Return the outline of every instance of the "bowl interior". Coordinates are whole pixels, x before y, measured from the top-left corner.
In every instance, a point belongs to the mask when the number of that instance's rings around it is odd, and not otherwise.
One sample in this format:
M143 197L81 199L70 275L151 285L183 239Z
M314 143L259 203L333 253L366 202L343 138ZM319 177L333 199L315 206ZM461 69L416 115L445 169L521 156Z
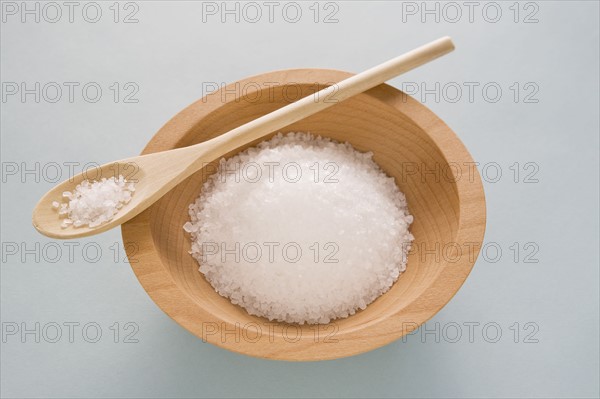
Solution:
M301 131L329 137L338 141L347 141L360 151L372 151L375 160L388 175L394 177L398 186L405 193L414 221L411 230L415 239L406 271L394 285L392 289L362 311L348 318L336 321L339 329L351 329L368 322L397 312L424 292L435 279L440 271L440 265L435 255L422 257L423 248L432 249L453 241L458 227L459 205L456 184L450 179L436 176L443 171L448 172L447 163L438 147L424 131L396 108L383 105L365 95L353 98L288 127L282 132ZM204 182L216 168L213 162L167 194L154 206L151 221L152 236L163 262L176 284L200 306L210 308L211 312L233 323L263 322L260 318L248 315L245 310L231 304L229 300L218 295L198 270L198 264L189 254L191 244L188 234L181 228L188 219L188 205L196 199ZM282 86L251 100L227 103L214 112L209 121L204 121L188 133L178 145L185 146L205 141L288 103L290 98ZM313 85L296 85L294 90L301 90L305 96L314 89ZM421 171L430 171L425 176Z
M124 244L133 241L140 245L139 251L127 255L138 259L130 264L144 288L156 303L172 318L191 332L204 340L228 349L253 356L289 360L318 360L344 357L371 350L399 338L430 318L446 304L466 279L478 254L485 226L485 201L479 173L465 168L474 161L453 132L427 108L390 86L381 85L287 127L282 132L301 131L323 136L342 142L347 141L360 151L372 151L376 162L397 184L407 198L409 209L414 218L411 231L415 238L405 271L391 289L363 310L350 317L319 326L290 325L252 316L217 293L198 270L198 263L190 256L191 240L181 227L188 219L188 206L197 198L204 182L216 168L216 163L210 164L177 186L150 208L123 226ZM273 72L244 80L206 97L185 109L162 128L146 147L145 153L185 146L208 140L320 89L328 82L337 82L351 75L345 72L307 69ZM257 141L237 150L243 150Z

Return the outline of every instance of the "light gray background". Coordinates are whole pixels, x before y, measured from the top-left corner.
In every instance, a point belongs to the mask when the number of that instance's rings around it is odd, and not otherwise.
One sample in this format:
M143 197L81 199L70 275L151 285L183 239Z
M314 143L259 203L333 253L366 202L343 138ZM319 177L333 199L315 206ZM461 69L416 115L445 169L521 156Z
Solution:
M203 22L201 2L138 2L137 24L113 23L111 2L101 3L103 18L95 24L84 21L77 7L74 22L38 23L8 15L1 28L1 82L80 82L97 82L104 90L98 103L87 103L78 91L73 103L64 98L56 104L11 96L2 101L1 150L4 173L1 198L3 261L1 272L1 319L5 330L13 326L73 322L81 323L71 344L66 326L58 344L32 335L7 335L1 345L1 393L3 397L300 397L597 397L599 393L599 310L598 267L599 7L596 1L520 4L519 24L514 22L513 2L499 2L503 13L497 24L484 21L481 1L470 23L462 2L463 19L457 23L403 14L402 2L338 2L337 23L314 23L310 3L302 3L303 16L297 24L288 23L276 12L275 23L220 21L218 15ZM446 329L437 343L435 335L419 333L369 353L351 358L314 363L290 363L261 360L235 354L200 341L163 314L144 292L126 262L114 262L111 246L121 241L118 229L80 242L71 261L63 242L61 259L52 264L53 252L36 256L7 253L12 242L29 248L53 242L35 232L29 221L35 201L53 185L33 175L5 175L13 163L29 168L54 162L105 162L138 153L150 138L174 114L203 95L203 82L229 82L270 70L301 67L325 67L357 72L444 34L454 37L457 52L391 82L401 88L404 82L480 83L472 103L465 96L454 104L449 93L436 102L431 94L424 102L455 130L481 165L497 162L503 173L498 183L485 182L488 211L486 240L504 251L496 263L492 247L487 260L481 256L467 281L455 298L427 325L427 330ZM109 86L114 82L136 82L138 103L114 103ZM535 103L523 103L523 95L532 91L530 86L516 102L510 87L515 82L536 84ZM97 344L84 341L80 327L89 322L99 323L104 334ZM501 100L493 104L482 97L481 86L494 81L503 89ZM94 241L103 250L98 263L86 262L81 246ZM497 343L486 342L495 334L482 335L482 325L493 322L499 325L503 334ZM137 343L123 343L125 322L138 324ZM537 263L524 263L525 243L538 244ZM526 162L537 164L536 183L523 183ZM462 338L453 344L452 322L462 326ZM122 334L115 344L110 326L119 321ZM468 322L480 323L471 343L468 338ZM523 23L524 17L537 8L537 23ZM521 164L521 174L516 184L510 165ZM515 241L522 249L517 260L510 248ZM519 323L520 334L515 343L515 323Z

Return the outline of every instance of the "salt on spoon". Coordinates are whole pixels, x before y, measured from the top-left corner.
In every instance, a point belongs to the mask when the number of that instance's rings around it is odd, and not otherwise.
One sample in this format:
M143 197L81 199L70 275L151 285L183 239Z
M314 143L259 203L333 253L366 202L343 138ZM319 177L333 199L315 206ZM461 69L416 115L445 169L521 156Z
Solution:
M67 191L63 192L63 203L56 201L52 201L52 207L57 211L59 216L64 217L61 224L61 228L66 228L70 226L77 228L84 226L92 228L96 227L113 219L115 215L122 207L130 202L135 189L135 182L129 182L121 175L118 177L103 178L99 181L91 181L85 180L76 186L74 191Z

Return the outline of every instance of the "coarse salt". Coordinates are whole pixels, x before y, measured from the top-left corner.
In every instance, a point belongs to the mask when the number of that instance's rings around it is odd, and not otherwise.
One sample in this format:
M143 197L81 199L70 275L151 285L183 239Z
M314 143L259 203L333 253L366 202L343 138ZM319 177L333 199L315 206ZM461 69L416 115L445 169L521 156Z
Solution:
M192 235L191 253L200 265L199 270L219 294L226 297L252 314L283 322L315 324L349 316L366 306L389 289L406 267L407 255L413 238L408 229L413 219L409 213L404 195L400 192L393 179L387 176L372 159L372 153L360 153L347 143L341 143L304 133L290 133L286 135L280 134L227 160L221 160L218 171L209 178L196 201L189 206L190 221L184 225L184 230Z
M64 217L61 227L66 228L70 226L76 227L87 226L91 228L96 227L113 219L114 215L126 204L129 203L135 190L135 182L127 181L121 174L116 180L115 177L103 178L99 181L93 181L85 180L76 186L75 190L71 192L67 191L63 193L63 204L56 201L52 201L52 207L58 211L59 216Z

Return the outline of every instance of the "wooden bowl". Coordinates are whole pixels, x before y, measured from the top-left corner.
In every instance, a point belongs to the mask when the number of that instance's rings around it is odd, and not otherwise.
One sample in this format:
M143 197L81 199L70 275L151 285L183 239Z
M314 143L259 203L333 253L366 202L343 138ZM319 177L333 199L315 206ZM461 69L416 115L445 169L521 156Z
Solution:
M423 105L391 86L382 85L292 125L282 131L303 131L349 142L359 151L373 151L375 160L389 176L393 176L406 197L414 220L411 230L415 238L406 270L388 292L355 315L323 325L298 325L273 322L251 315L215 292L199 271L197 262L188 254L192 242L181 226L188 220L188 205L194 201L213 166L208 166L180 184L149 209L122 226L123 239L132 268L143 287L163 311L189 331L203 340L233 351L262 358L303 361L330 359L355 355L385 345L412 331L439 311L460 288L475 263L483 238L485 226L485 199L480 177L469 153L454 133L435 115ZM181 111L154 136L142 153L148 153L186 146L207 140L351 75L345 72L315 69L301 69L272 72L246 79L207 96Z

